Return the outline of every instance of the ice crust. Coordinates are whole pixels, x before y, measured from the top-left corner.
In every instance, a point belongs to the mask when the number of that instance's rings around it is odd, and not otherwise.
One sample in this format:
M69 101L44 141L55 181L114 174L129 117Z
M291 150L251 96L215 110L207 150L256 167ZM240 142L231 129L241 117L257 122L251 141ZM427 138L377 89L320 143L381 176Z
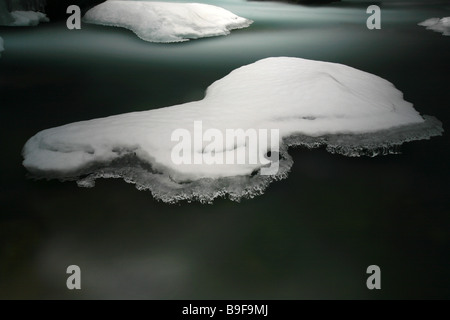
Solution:
M445 36L450 36L450 17L445 17L443 18L431 18L424 21L418 24L418 25L426 27L426 29L433 30L433 31L442 33Z

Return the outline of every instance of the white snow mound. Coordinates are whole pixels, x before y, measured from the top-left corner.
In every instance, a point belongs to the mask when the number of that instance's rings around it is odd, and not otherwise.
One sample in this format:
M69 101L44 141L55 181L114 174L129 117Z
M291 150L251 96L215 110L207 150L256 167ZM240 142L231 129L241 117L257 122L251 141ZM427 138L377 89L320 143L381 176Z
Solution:
M253 21L238 16L222 8L211 5L195 3L179 3L159 2L137 1L115 1L110 0L100 4L89 10L85 15L83 20L88 23L110 26L123 27L132 30L137 36L146 41L163 43L187 41L190 39L195 39L205 37L228 35L230 30L248 27Z
M12 11L11 14L15 20L10 26L36 26L41 22L48 22L49 20L46 15L46 14L40 12L28 11Z
M445 17L443 18L431 18L424 21L418 24L418 25L426 27L426 29L433 30L433 31L442 33L445 36L450 36L450 17Z
M6 15L0 21L0 25L7 26L37 26L41 22L48 22L49 20L45 14L40 12L28 11L14 11L10 13L7 12L3 14Z
M235 70L209 87L203 100L147 111L130 113L74 123L41 131L27 141L23 150L23 165L36 176L61 179L87 177L78 183L83 186L92 186L97 177L122 177L128 182L136 183L138 189L150 189L156 198L169 202L194 199L209 202L216 197L227 195L234 200L261 194L270 181L286 177L293 162L286 150L288 146L299 145L310 147L327 146L328 151L349 156L372 155L392 152L391 148L406 141L424 139L441 134L442 128L439 121L431 117L423 118L391 83L377 76L340 64L285 57L263 59ZM186 129L194 136L194 121L202 121L204 131L210 128L217 129L225 135L226 129L278 129L281 142L279 172L271 176L257 174L262 164L174 164L170 153L177 143L171 140L172 133L179 128ZM205 144L193 152L205 153ZM219 151L225 153L230 151L229 144Z

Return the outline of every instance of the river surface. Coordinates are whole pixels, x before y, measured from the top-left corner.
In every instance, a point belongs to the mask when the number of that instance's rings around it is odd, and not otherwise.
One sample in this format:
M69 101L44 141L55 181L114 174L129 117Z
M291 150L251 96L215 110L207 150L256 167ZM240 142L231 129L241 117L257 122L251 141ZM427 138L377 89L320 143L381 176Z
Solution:
M3 152L1 159L0 268L0 298L44 298L254 299L355 298L450 298L450 271L449 141L447 132L450 119L449 102L450 38L416 25L427 18L450 16L450 3L446 1L378 2L381 8L382 30L367 30L366 25L368 1L346 1L328 6L310 7L278 3L247 2L240 0L212 0L203 2L217 5L256 22L248 28L233 31L229 36L210 38L175 44L145 43L128 30L84 24L81 30L68 31L64 22L53 22L33 28L0 28L6 50L0 59L0 128ZM78 188L75 183L28 179L22 164L21 149L28 138L40 130L81 120L172 105L202 99L207 86L237 67L271 56L288 56L342 63L380 76L395 84L420 113L435 116L443 122L445 135L430 140L407 143L401 149L402 154L367 158L349 158L331 154L322 149L295 149L290 151L295 163L288 178L270 185L263 195L238 203L223 199L216 200L213 205L190 204L170 205L155 201L150 194L120 180L99 180L93 189ZM82 269L82 290L74 292L66 288L66 268L74 263ZM369 291L366 286L368 265L377 265L381 268L382 290Z

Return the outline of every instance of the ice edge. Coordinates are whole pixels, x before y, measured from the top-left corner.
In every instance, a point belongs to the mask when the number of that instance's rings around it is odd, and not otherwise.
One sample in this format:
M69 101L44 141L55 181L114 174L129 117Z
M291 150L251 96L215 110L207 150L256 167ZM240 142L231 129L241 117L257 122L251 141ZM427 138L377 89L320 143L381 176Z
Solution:
M292 135L283 139L280 148L280 162L277 174L268 176L260 175L258 171L251 175L228 177L215 179L209 178L202 178L191 182L181 183L172 180L168 174L153 169L152 164L144 162L133 153L129 153L108 163L100 163L90 164L84 168L74 173L66 175L47 172L31 172L30 177L36 179L57 179L61 181L76 181L79 187L93 187L98 178L122 178L125 182L134 184L137 189L150 191L155 199L167 203L174 204L182 201L191 202L196 201L203 203L212 204L216 198L226 198L238 202L244 199L249 199L263 194L271 182L286 179L293 164L293 160L287 151L291 147L305 147L309 149L323 147L332 154L339 154L350 157L386 155L398 153L398 147L406 142L417 140L426 140L434 136L439 136L443 134L442 124L437 118L425 115L423 123L408 125L372 133L329 135L315 137L300 135Z

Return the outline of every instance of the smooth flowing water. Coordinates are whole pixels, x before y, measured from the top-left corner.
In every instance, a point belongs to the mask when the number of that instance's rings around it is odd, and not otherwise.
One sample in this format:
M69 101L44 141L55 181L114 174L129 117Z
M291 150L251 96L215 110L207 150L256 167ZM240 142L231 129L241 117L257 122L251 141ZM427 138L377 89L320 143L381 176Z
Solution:
M296 149L290 151L295 163L288 178L272 184L264 195L237 203L222 199L211 205L192 204L168 205L155 201L149 192L141 192L120 180L100 180L94 189L79 188L72 182L29 180L22 165L21 149L26 140L40 130L76 121L161 107L201 99L207 86L236 68L269 56L289 56L342 63L380 76L394 83L419 112L436 116L448 130L450 93L448 79L450 38L416 25L427 18L450 16L450 3L443 1L382 2L382 30L367 30L366 25L368 1L348 1L324 7L306 7L286 4L220 0L203 2L217 5L256 22L247 29L233 31L229 36L204 39L176 44L145 43L128 30L83 24L81 30L68 31L64 21L45 24L35 28L0 28L6 50L0 59L0 128L3 143L0 230L0 298L235 298L450 298L450 281L447 274L450 266L449 153L447 136L402 145L401 154L370 158L349 158L317 150ZM66 267L73 264L80 266L82 273L82 291L74 292L66 289ZM366 288L366 268L374 263L382 269L382 291L374 292Z

